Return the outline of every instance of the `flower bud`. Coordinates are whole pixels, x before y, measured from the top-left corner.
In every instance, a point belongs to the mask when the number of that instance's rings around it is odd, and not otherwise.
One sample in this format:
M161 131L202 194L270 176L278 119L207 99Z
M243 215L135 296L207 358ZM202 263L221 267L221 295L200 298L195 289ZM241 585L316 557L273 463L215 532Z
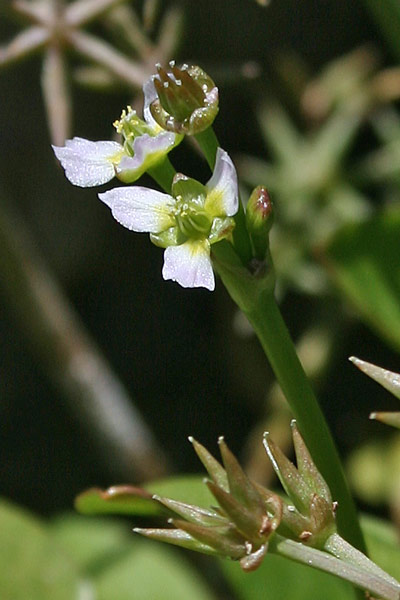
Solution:
M154 89L148 91L148 101L151 114L157 123L165 130L177 133L191 135L197 134L208 128L213 122L218 112L218 89L212 80L200 67L184 65L180 68L176 66L174 61L170 61L170 72L157 64L157 73L152 80Z
M250 236L253 248L255 259L264 260L268 252L269 244L269 232L271 228L273 220L273 205L267 189L263 186L258 186L253 191L248 201L246 208L246 226Z

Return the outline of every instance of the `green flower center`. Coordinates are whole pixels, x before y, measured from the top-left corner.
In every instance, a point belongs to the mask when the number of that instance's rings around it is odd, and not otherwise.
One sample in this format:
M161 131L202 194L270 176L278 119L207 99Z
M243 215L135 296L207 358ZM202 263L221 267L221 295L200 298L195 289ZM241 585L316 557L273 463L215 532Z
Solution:
M191 202L185 202L181 195L176 198L177 202L177 207L175 217L176 225L181 233L188 238L195 239L207 238L210 232L212 224L212 221L201 206L199 206L199 201L195 199Z

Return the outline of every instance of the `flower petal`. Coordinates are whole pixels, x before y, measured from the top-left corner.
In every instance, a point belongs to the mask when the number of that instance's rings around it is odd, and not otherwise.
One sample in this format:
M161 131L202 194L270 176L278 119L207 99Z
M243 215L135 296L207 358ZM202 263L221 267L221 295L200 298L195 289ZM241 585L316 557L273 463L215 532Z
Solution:
M176 137L174 133L164 132L154 137L147 134L144 134L136 138L133 143L134 156L124 156L116 168L117 175L119 179L127 183L135 181L150 168L163 159L168 152L176 145Z
M162 272L163 278L166 280L170 279L177 282L183 287L204 287L212 291L215 289L215 280L210 257L210 247L207 240L190 240L179 246L171 246L166 249L164 255L164 264Z
M218 147L214 172L206 186L208 192L205 204L205 210L211 215L215 217L220 216L232 216L237 213L239 203L238 188L237 173L232 161L227 153Z
M175 205L175 200L169 195L143 187L135 186L133 187L125 187L115 188L106 192L99 194L99 198L110 207L114 218L122 225L131 230L139 232L159 233L174 225L174 217L173 212Z
M150 79L145 82L143 86L144 102L143 115L146 122L153 128L157 130L161 130L160 126L157 123L153 117L150 110L150 106L158 97L156 89L154 83L154 76L151 76Z
M66 177L75 185L82 187L90 187L103 184L111 180L115 174L114 163L119 161L124 152L122 147L119 143L110 141L100 141L94 142L77 137L75 137L71 140L67 140L64 147L52 146L55 154L65 170Z

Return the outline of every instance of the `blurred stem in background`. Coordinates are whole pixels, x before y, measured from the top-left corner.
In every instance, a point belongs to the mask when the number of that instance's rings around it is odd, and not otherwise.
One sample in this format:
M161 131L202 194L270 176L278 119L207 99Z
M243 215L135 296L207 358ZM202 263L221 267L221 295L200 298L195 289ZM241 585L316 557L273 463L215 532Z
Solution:
M129 481L159 477L167 472L165 453L158 446L153 435L145 423L122 384L98 349L44 263L40 258L18 219L10 219L1 205L0 210L0 285L8 302L9 308L28 342L37 362L56 386L61 391L71 413L83 424L96 447L103 464L113 477Z

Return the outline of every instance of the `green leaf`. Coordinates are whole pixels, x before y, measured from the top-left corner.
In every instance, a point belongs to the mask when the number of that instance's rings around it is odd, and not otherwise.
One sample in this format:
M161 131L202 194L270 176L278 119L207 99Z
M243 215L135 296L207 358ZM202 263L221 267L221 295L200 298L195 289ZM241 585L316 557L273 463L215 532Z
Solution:
M189 504L193 504L201 507L208 508L216 502L214 498L204 483L205 474L200 475L183 475L152 482L146 485L146 489L150 490L153 494L174 499Z
M395 349L400 350L400 220L400 210L396 209L375 216L365 222L344 227L337 234L326 249L324 255L327 268L334 281L342 292L353 304L367 323Z
M88 490L80 494L75 500L75 507L77 511L83 514L128 514L148 516L153 515L162 514L162 510L147 491L142 488L138 488L131 486L114 486L105 490L94 488Z
M363 531L366 537L366 541L370 554L370 558L391 575L400 581L400 544L397 531L390 523L374 517L364 515L360 518Z
M109 517L105 518L96 518L73 514L68 514L57 517L49 526L49 530L57 544L64 549L82 571L92 574L97 572L110 562L121 556L121 554L130 550L137 540L132 533L127 522L116 521Z
M203 507L209 507L215 500L203 482L203 477L195 475L183 475L148 483L142 489L131 486L113 486L107 490L91 489L84 492L76 498L75 506L78 511L84 514L104 514L108 513L138 515L144 516L165 515L165 512L160 504L152 499L152 493L160 496Z
M70 600L78 597L80 583L72 561L55 542L40 521L32 516L27 512L10 504L4 500L0 500L0 587L2 600Z
M255 572L245 574L237 563L225 561L221 565L227 578L237 595L238 600L277 600L278 598L294 600L354 600L354 593L351 585L333 576L291 561L277 555L267 554L261 566Z
M103 572L97 579L95 583L96 591L96 600L133 600L150 599L159 600L211 600L215 598L210 590L203 582L199 576L182 555L174 550L152 542L142 542L133 550Z
M396 433L385 440L372 440L355 449L350 456L347 467L348 474L352 487L360 499L371 504L384 504L396 502L400 488L400 435Z

